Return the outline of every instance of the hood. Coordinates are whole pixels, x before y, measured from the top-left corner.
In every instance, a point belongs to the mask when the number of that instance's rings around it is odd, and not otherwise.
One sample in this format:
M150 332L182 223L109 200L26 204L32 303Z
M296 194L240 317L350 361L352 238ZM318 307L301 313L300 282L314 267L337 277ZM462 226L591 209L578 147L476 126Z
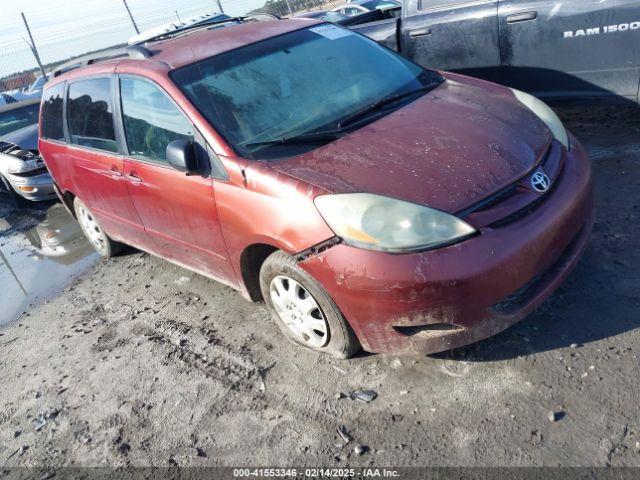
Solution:
M436 89L390 114L329 144L301 155L270 163L271 168L322 188L332 193L367 192L396 198L454 213L465 208L513 183L532 169L548 150L553 137L546 125L518 101L509 89L458 75L446 74L447 80Z

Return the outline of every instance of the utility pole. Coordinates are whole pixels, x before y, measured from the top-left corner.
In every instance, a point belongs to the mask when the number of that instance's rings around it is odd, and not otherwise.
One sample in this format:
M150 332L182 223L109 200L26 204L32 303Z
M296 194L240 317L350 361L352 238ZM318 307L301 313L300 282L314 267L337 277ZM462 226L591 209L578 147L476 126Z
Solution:
M43 76L46 80L46 74L44 68L42 64L30 30L30 28L23 12L20 12L25 25L27 32L29 36L30 40L29 46L36 60Z
M220 11L220 13L224 13L224 11L222 5L221 0L216 0L217 2L218 7Z
M123 2L128 13L134 28L137 34L141 33L140 32L138 27L130 10L126 0L123 0Z
M290 5L289 0L285 0L285 2L287 6L288 12L289 10L289 14L292 18L293 16L293 12Z

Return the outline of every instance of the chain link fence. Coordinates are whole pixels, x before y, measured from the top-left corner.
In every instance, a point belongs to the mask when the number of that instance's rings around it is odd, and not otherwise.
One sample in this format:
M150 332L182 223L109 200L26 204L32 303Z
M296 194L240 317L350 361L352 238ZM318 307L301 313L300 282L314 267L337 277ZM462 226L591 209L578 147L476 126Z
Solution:
M250 11L253 13L258 12L267 13L281 17L288 17L296 14L309 11L331 9L346 2L344 2L321 0L267 0L261 7Z
M15 44L3 45L0 54L0 71L5 75L0 80L0 92L3 92L21 89L29 85L35 80L36 76L37 65L32 55L31 49L25 44L13 43Z
M24 15L36 47L35 51L31 47L29 32L20 14L16 14L14 18L3 18L4 23L0 29L0 98L6 103L29 96L29 86L44 72L49 73L57 66L74 58L124 45L138 31L143 31L166 24L183 22L200 15L222 12L231 16L239 16L259 12L267 13L281 17L287 17L306 11L334 8L344 2L337 0L128 0L111 0L107 2L82 2L78 0L64 21L53 21L57 16L48 9L25 11ZM35 52L39 57L42 65L42 70L36 60Z

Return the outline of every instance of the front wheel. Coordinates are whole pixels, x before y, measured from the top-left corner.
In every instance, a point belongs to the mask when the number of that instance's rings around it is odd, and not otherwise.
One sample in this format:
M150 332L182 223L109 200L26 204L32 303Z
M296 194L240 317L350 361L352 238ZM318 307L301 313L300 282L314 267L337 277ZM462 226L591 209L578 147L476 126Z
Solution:
M290 340L314 350L332 355L339 358L348 358L360 350L360 345L353 331L333 301L318 282L298 266L294 258L281 251L277 251L270 255L262 265L260 273L260 286L264 300L274 319L282 331Z
M86 206L82 201L77 198L75 198L73 204L77 219L85 236L89 241L93 248L103 257L108 258L117 254L120 250L122 245L114 241L103 231L94 215Z

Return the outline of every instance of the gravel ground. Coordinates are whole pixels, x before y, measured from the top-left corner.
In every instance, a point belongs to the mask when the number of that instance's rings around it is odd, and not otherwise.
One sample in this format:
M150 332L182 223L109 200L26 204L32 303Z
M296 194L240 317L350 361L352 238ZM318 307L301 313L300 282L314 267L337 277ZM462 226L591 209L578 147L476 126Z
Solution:
M231 289L146 254L133 252L110 261L99 261L60 293L29 309L16 321L0 327L0 465L83 466L325 465L535 466L571 466L640 465L640 408L634 393L639 390L638 370L640 278L639 203L640 115L637 108L564 108L560 113L590 152L597 181L597 220L592 242L576 271L540 310L508 331L479 344L436 356L402 356L363 355L348 361L336 361L290 345L277 330L262 305L249 304ZM348 398L349 393L358 389L373 389L378 395L370 404ZM7 236L27 227L30 221L13 219ZM342 426L351 439L347 444L337 430ZM19 215L4 206L3 218ZM353 450L358 444L368 447L358 454Z

